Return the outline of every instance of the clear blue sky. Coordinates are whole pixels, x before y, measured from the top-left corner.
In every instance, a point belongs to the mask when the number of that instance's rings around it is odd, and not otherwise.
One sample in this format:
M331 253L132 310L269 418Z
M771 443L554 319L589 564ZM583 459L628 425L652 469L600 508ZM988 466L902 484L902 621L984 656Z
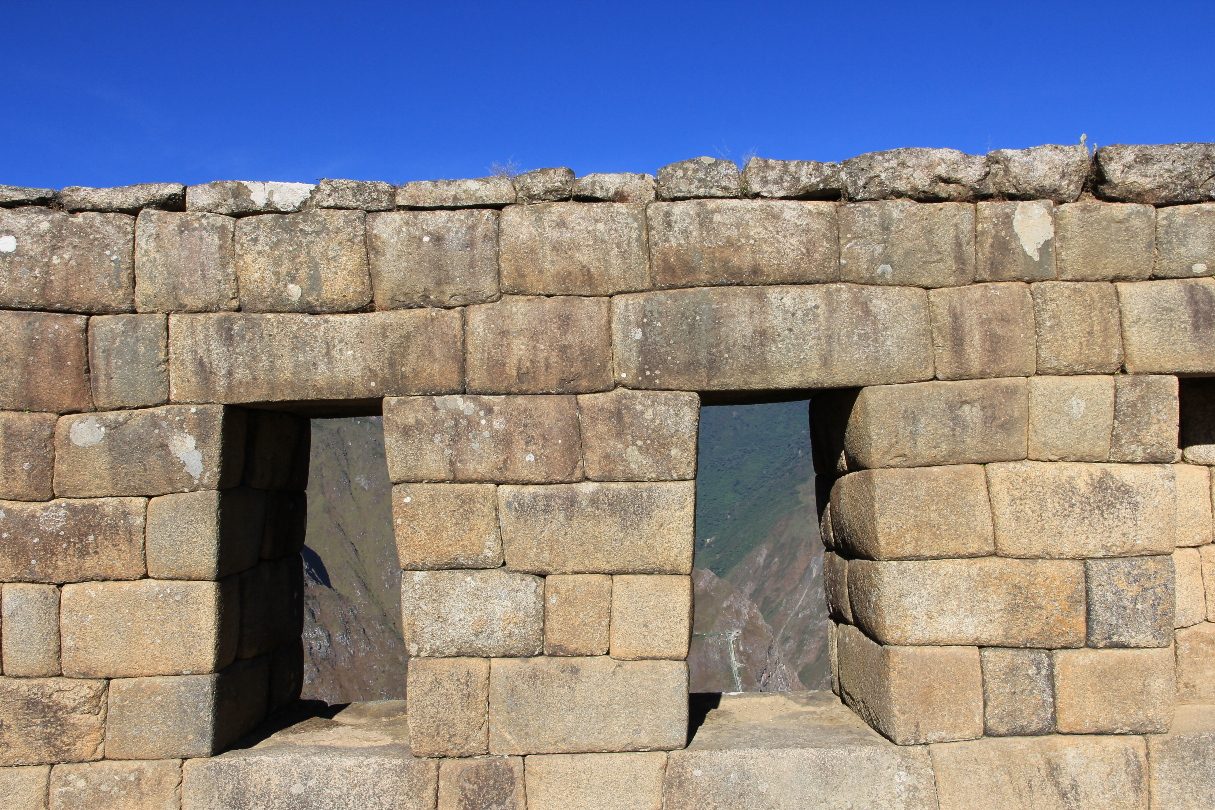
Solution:
M412 2L246 2L3 3L0 7L0 183L44 187L226 179L312 181L322 176L401 181L484 175L492 163L573 167L576 172L645 171L700 154L831 160L897 146L948 146L975 153L1051 142L1142 143L1215 140L1215 4L1208 2L889 2Z

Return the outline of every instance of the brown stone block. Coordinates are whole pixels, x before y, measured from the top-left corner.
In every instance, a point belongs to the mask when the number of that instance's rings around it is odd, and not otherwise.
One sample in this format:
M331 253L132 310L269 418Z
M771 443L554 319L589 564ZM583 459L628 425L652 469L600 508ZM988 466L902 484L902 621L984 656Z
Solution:
M1121 312L1127 371L1134 374L1153 373L1215 374L1215 278L1183 280L1168 280L1117 285Z
M504 486L499 488L499 509L506 563L509 569L540 574L608 573L690 574L692 562L695 482L647 483L583 483L570 485L528 486Z
M1215 275L1215 204L1208 204L1173 206L1158 209L1156 213L1156 264L1153 276L1157 278L1188 278Z
M494 659L491 663L489 704L490 708L490 753L503 754L612 752L676 749L685 746L687 730L687 666L681 661L618 661L605 656L589 657Z
M539 655L543 641L543 582L541 578L499 569L484 570L408 571L401 576L402 634L410 656L441 657L465 656L500 657Z
M488 207L499 207L515 203L517 198L512 180L509 176L499 175L486 178L408 182L396 189L396 207L406 209Z
M1205 620L1206 616L1206 605L1204 584L1202 574L1202 559L1200 550L1196 548L1179 548L1172 554L1175 574L1176 606L1174 621L1174 628L1189 627Z
M140 498L104 498L95 500L65 499L46 502L0 502L0 581L59 583L92 580L119 580L136 579L144 575L144 500Z
M853 618L847 588L847 577L848 559L832 552L825 552L824 557L823 572L824 588L829 616L843 623L853 623Z
M307 488L311 437L311 424L308 418L284 412L253 409L247 414L248 432L243 481L247 486L262 490L303 490Z
M848 587L854 620L869 636L886 645L966 645L1049 648L1082 646L1085 636L1084 564L1077 561L1021 560L989 557L980 559L877 562L859 559L848 562Z
M48 789L50 766L0 767L0 805L10 810L48 810Z
M1175 466L1177 493L1177 532L1176 545L1180 547L1195 547L1211 543L1213 538L1212 503L1212 480L1208 467L1183 464Z
M834 203L723 199L657 203L647 207L654 286L660 288L732 285L762 285L830 282L840 280L837 207Z
M650 286L646 230L646 210L643 206L620 203L593 205L565 202L555 202L538 205L509 206L502 212L500 257L503 293L524 295L576 295L599 296L645 289Z
M1209 704L1215 702L1215 624L1207 622L1176 631L1177 700L1182 703L1198 703Z
M1215 621L1215 546L1208 545L1200 548L1200 552L1202 563L1202 574L1204 582L1208 621Z
M388 398L384 400L384 435L389 473L391 481L442 481L531 483L575 481L583 477L577 403L573 396L447 396L431 397Z
M899 745L907 745L975 738L983 735L983 689L979 650L974 647L896 647L877 644L852 625L841 625L838 629L838 662L841 698L872 727ZM941 700L941 684L949 684L950 700Z
M92 408L89 387L86 330L87 317L36 312L0 312L0 408L19 411L39 411L64 412L88 410Z
M934 375L927 295L920 289L834 284L808 286L701 288L617 296L613 300L613 341L618 383L636 388L686 390L833 388L924 380Z
M234 259L235 219L211 213L147 211L141 212L136 222L135 251L135 302L139 312L203 312L236 310L239 306Z
M445 760L440 765L437 809L442 810L526 810L527 800L525 789L524 762L522 758L512 757L495 757L458 760Z
M1019 376L1029 376L1035 371L1034 315L1029 285L1015 281L933 290L929 293L937 378L945 380Z
M695 478L697 434L700 406L699 396L693 393L631 391L627 389L616 389L610 392L578 396L579 417L582 431L583 461L587 477L592 480L621 481L687 480Z
M376 308L381 310L427 306L450 307L496 300L499 296L498 212L490 210L414 211L371 214L367 219L367 247Z
M610 302L603 298L509 296L495 303L468 307L466 317L466 361L467 387L470 392L493 394L543 393L584 393L609 389L612 385L612 352L610 328Z
M104 677L114 678L177 674L198 674L218 671L231 661L236 650L238 611L235 583L193 582L141 580L135 582L89 583L64 586L61 601L62 656L64 673L73 678Z
M488 701L489 697L490 661L484 658L414 658L408 664L408 692L410 696L408 719L411 749L416 756L437 757L466 757L487 754L489 745Z
M180 804L181 762L177 760L100 762L58 765L53 768L49 788L51 810L156 810L178 810Z
M60 675L59 607L60 599L59 589L53 585L21 584L9 583L3 586L2 614L3 636L3 671L5 675L21 677L46 677Z
M618 575L613 577L612 596L610 653L613 658L629 660L646 659L662 659L683 660L687 658L692 626L692 582L689 576L653 575Z
M1028 399L1026 380L1010 379L949 382L932 382L895 386L876 386L862 390L853 407L845 435L845 449L849 468L910 467L993 462L1022 459L1027 453Z
M575 178L573 170L567 167L547 167L532 170L515 175L512 179L517 193L518 203L523 204L532 204L570 199Z
M167 318L162 314L95 316L89 322L89 363L93 402L98 409L107 409L149 407L162 404L168 400Z
M266 494L256 490L241 487L220 491L210 490L161 496L150 500L147 509L146 548L148 575L156 579L217 580L255 565L260 558L266 517Z
M1115 408L1115 381L1111 376L1042 376L1029 378L1029 424L1028 457L1033 460L1099 462L1109 459Z
M291 312L332 313L358 310L371 301L372 292L365 238L365 215L362 211L313 210L293 214L246 217L237 221L235 235L235 264L242 310L249 312Z
M1069 374L1114 373L1121 369L1123 357L1117 290L1113 284L1099 282L1044 282L1031 285L1036 328L1037 374Z
M928 287L949 287L969 284L975 279L975 210L973 205L960 203L920 204L908 201L895 200L843 204L839 210L840 252L840 280L860 283Z
M407 570L496 568L504 564L497 508L496 486L490 484L402 484L393 487L392 502L396 545L401 568Z
M244 659L268 653L281 646L299 639L303 629L303 577L302 558L297 554L266 561L240 574L240 631L236 657Z
M245 436L244 412L216 406L171 405L147 410L121 411L62 417L56 426L55 494L74 498L131 495L152 496L176 492L226 488L239 482Z
M981 202L976 205L976 280L981 281L1041 281L1055 279L1055 232L1052 203L1047 200Z
M668 756L663 752L534 755L526 758L528 810L564 810L577 807L581 810L660 810L663 806L663 780Z
M1122 375L1115 377L1116 390L1114 418L1110 455L1110 461L1171 463L1179 459L1179 411L1177 378L1170 376L1138 376Z
M1088 605L1087 646L1096 648L1145 647L1166 647L1172 642L1174 625L1175 579L1171 554L1159 556L1086 560L1086 593Z
M994 536L983 467L976 464L909 469L866 470L848 474L837 480L832 489L832 517L835 546L855 556L878 560L984 556L994 554Z
M0 678L0 716L6 720L0 726L0 766L52 764L66 762L101 760L106 716L106 682L102 680L83 680L63 678L5 678Z
M72 215L43 208L27 207L11 210L0 209L0 237L11 237L13 249L0 252L0 306L15 309L36 309L94 313L131 312L134 308L134 217L113 213L87 213Z
M1039 558L1073 558L1170 554L1174 548L1176 488L1171 465L1139 465L1025 462L991 465L987 469L998 553L1005 556Z
M1055 210L1057 234L1056 258L1059 278L1066 281L1124 281L1150 278L1155 261L1155 210L1150 206L1089 201L1064 204Z
M545 580L544 652L546 656L581 656L604 655L608 653L613 581L612 576L596 574L550 575Z
M54 414L11 412L0 411L0 499L31 501L43 501L53 498L52 482L54 450L53 435L57 418Z
M1059 650L1054 652L1054 675L1057 729L1060 733L1087 734L1134 734L1167 732L1173 719L1176 682L1172 647L1155 649Z
M1215 805L1215 736L1212 732L1213 719L1207 706L1179 706L1170 735L1154 735L1147 738L1148 754L1151 765L1151 809L1156 810L1202 810Z
M1047 650L1025 649L1011 649L991 647L980 650L983 673L985 733L990 736L1019 736L1049 734L1054 730L1054 703L1051 653Z

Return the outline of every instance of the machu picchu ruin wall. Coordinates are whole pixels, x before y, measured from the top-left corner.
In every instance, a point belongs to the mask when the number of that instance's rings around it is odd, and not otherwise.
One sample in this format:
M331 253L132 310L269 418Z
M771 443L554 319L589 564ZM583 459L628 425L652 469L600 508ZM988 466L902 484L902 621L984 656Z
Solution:
M153 184L111 189L0 189L0 806L14 810L322 810L446 810L886 808L1209 808L1215 805L1215 144L1046 146L974 156L948 149L901 149L832 162L695 158L646 174L590 174L555 168L465 181ZM688 698L699 408L796 395L808 397L830 629L831 691L724 695L702 706ZM290 720L302 687L302 567L311 417L382 415L401 582L401 627L408 652L407 697Z

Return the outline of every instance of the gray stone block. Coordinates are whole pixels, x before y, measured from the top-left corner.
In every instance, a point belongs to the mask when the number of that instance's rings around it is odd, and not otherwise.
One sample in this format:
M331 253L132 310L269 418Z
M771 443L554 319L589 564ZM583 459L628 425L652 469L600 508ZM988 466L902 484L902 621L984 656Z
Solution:
M902 200L845 204L839 208L840 245L840 280L865 284L945 287L967 285L975 279L975 210L973 205L963 204L920 205Z
M1115 403L1113 431L1111 437L1110 461L1172 463L1179 458L1179 391L1177 378L1172 376L1142 376L1120 375L1115 378Z
M1097 194L1107 199L1159 205L1198 202L1215 199L1215 143L1180 143L1151 145L1111 145L1096 150L1096 164L1098 171Z
M93 402L100 409L152 407L168 401L169 379L167 348L167 316L158 314L96 316L89 320L89 363Z
M300 183L241 181L217 181L206 184L186 188L186 210L193 212L208 212L234 216L244 216L263 213L288 213L298 211L306 204L315 187L313 184Z
M0 499L30 501L44 501L53 498L52 480L54 448L53 439L56 415L52 414L0 411Z
M1215 275L1215 203L1161 208L1156 211L1156 264L1153 274L1154 278L1189 278Z
M1055 234L1053 206L1049 201L1036 200L1025 202L981 202L976 207L976 280L981 281L1037 281L1052 280L1056 277L1055 256Z
M1121 370L1123 359L1122 337L1117 290L1112 284L1096 282L1042 282L1031 285L1035 317L1037 364L1037 374L1111 374Z
M176 211L183 210L185 206L185 186L178 183L151 183L111 188L93 188L75 186L64 188L58 196L65 210L71 213L86 211L135 214L144 209L156 209Z
M1159 556L1086 560L1087 646L1098 648L1144 647L1166 647L1172 644L1175 612L1175 574L1171 554Z
M864 154L841 162L841 169L847 200L885 200L906 198L920 202L954 202L974 200L981 193L988 170L984 156L969 155L953 149L902 148Z
M1055 214L1057 234L1056 257L1059 279L1067 281L1122 281L1148 279L1155 265L1155 210L1147 205L1116 204L1088 201L1066 204L1057 208Z
M236 658L245 659L265 654L300 638L303 627L303 576L302 559L297 553L274 560L268 560L240 574L240 630Z
M407 182L396 190L396 208L409 209L488 207L500 207L515 203L517 199L515 187L510 177L502 175L475 179L424 181Z
M234 260L235 219L210 213L179 213L148 210L141 213L136 222L135 255L135 303L139 312L196 312L236 310L239 306Z
M985 156L989 172L985 184L988 193L1011 200L1052 200L1059 203L1073 202L1079 197L1091 166L1091 158L1085 145L1067 145L1047 144L1020 150L1001 149L990 152Z
M1036 363L1034 315L1029 285L1017 282L1003 282L933 290L929 292L935 361L937 377L944 380L1023 376L1033 375Z
M575 180L572 190L572 198L579 201L590 202L647 203L656 200L656 181L652 175L631 173L592 173Z
M650 392L616 389L610 392L578 396L579 419L582 433L583 461L587 479L603 481L648 481L693 479L696 473L696 448L700 401L696 394L681 392Z
M1215 702L1215 623L1205 622L1177 631L1175 638L1176 668L1177 680L1176 688L1178 703L1210 705Z
M311 194L309 205L314 208L323 209L347 209L369 211L389 211L395 208L396 188L389 183L377 181L359 181L339 179L321 179Z
M58 192L54 189L45 189L0 185L0 208L8 208L28 206L45 206L53 202L58 197Z
M496 300L499 296L499 253L498 212L490 210L439 211L380 212L367 217L367 246L376 307L381 310L426 306L450 307Z
M492 484L398 484L393 487L392 500L396 545L401 569L409 570L497 568L504 563L498 516L496 487Z
M525 787L524 760L517 757L494 757L460 760L446 760L440 764L438 795L438 810L526 810L528 799ZM537 802L532 799L532 810L536 810Z
M1176 606L1173 628L1178 629L1189 627L1204 621L1206 617L1205 589L1202 574L1201 551L1197 548L1179 548L1172 554L1175 574Z
M0 408L11 410L65 412L88 410L92 408L89 388L86 329L87 317L37 312L20 312L0 311Z
M1168 280L1118 285L1118 290L1126 355L1126 371L1133 374L1176 373L1207 375L1215 373L1215 278Z
M1035 649L1016 649L989 647L980 650L983 673L985 735L998 737L1050 734L1054 729L1054 702L1051 653L1047 650Z
M1033 460L1099 462L1110 458L1110 440L1114 422L1115 400L1115 381L1111 376L1038 376L1029 378L1029 424L1028 457Z
M539 655L543 642L543 580L537 577L500 569L485 570L406 571L401 579L402 634L410 656L439 657L479 656L484 657L514 657Z
M9 583L3 586L2 614L3 636L3 671L6 676L29 677L46 677L60 675L59 605L60 601L59 589L52 585Z
M550 575L545 578L544 652L548 656L581 656L606 655L609 651L613 577L607 575L593 574L575 575Z
M0 502L0 581L58 583L97 580L136 580L144 575L144 498L102 498L98 499L59 499L43 502Z
M742 173L742 186L747 195L761 198L838 200L844 192L839 163L794 160L790 161L774 160L752 157L747 163Z
M689 576L657 575L618 575L613 577L610 635L610 653L613 658L623 660L660 659L681 660L687 659L692 628L692 582Z
M575 807L585 810L661 810L663 806L663 778L668 756L662 752L533 755L526 758L527 801L529 810L562 810Z
M1215 805L1215 726L1206 707L1188 707L1179 707L1170 734L1147 736L1148 756L1151 763L1151 807L1155 810L1200 810Z
M518 203L523 204L559 201L571 199L575 177L573 169L563 168L541 168L518 174L512 178L516 191Z
M740 195L740 174L737 166L733 161L702 156L697 158L670 164L659 169L657 176L657 197L661 200L725 197L736 197Z
M1177 689L1174 654L1171 648L1142 649L1083 649L1057 650L1053 652L1057 731L1064 734L1157 734L1167 732L1174 718Z

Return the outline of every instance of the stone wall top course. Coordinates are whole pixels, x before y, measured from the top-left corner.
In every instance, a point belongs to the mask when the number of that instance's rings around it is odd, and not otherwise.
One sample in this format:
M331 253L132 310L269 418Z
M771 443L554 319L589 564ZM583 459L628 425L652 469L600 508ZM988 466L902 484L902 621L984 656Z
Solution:
M779 199L834 200L841 199L842 185L839 163L795 160L775 160L753 157L747 162L742 174L742 186L746 195L752 197Z
M1180 143L1176 144L1137 145L1116 144L1099 148L1094 155L1097 174L1096 193L1104 199L1163 205L1215 200L1215 143Z
M482 178L408 182L396 189L396 207L403 209L490 207L500 207L518 202L516 190L510 177L503 175Z
M282 182L217 181L206 184L191 186L186 189L186 211L203 211L234 216L244 216L263 213L288 213L298 211L306 204L315 188L314 184Z
M512 178L517 194L517 202L523 204L569 200L571 196L575 177L573 170L565 167L541 168L518 174Z
M113 212L133 214L145 209L180 211L185 209L185 186L178 183L151 183L111 188L93 188L76 186L64 188L59 195L59 199L66 211L73 213L84 211Z
M309 202L310 207L322 209L345 209L369 211L388 211L396 207L396 188L389 183L377 181L359 181L339 179L321 179L312 192Z
M697 198L736 197L741 193L741 181L739 169L733 161L704 156L670 164L659 169L657 176L657 197L661 200L676 200Z
M653 175L632 173L592 173L575 180L572 190L572 198L577 201L592 202L647 203L656 200L656 181Z
M0 185L0 208L10 208L24 206L48 206L57 200L58 192L54 189L45 189Z

